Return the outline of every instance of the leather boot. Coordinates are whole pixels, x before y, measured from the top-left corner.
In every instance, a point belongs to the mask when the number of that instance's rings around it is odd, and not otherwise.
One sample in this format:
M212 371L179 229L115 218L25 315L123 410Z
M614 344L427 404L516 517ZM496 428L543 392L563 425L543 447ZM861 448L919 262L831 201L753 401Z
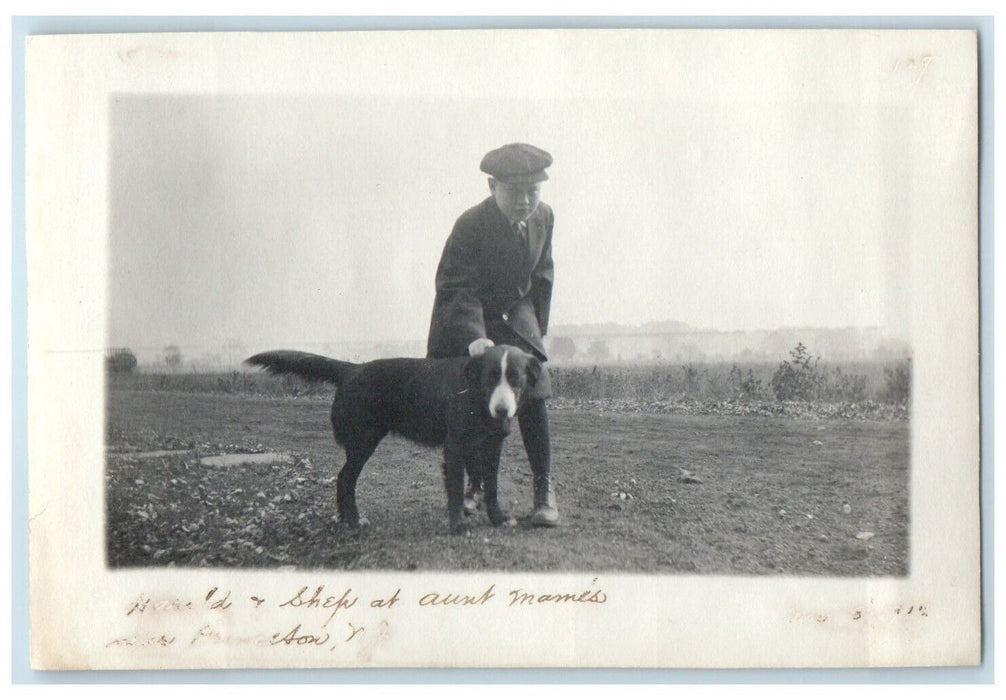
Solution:
M558 525L559 517L554 494L551 487L549 476L541 476L534 479L534 509L530 518L531 526L552 527Z

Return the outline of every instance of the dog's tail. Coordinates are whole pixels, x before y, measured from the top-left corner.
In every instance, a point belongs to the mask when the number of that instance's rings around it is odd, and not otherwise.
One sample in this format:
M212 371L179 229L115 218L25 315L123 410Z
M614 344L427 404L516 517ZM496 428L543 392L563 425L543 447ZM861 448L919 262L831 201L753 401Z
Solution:
M279 350L257 354L245 360L245 363L261 367L271 374L290 374L314 381L325 381L340 387L343 382L360 365L305 352L286 350Z

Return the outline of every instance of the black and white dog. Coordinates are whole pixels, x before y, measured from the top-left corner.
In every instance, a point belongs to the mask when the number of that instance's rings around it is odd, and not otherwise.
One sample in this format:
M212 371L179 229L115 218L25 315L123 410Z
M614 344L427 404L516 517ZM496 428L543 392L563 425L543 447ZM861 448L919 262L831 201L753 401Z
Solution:
M536 358L512 346L501 345L490 348L479 356L438 359L394 358L356 364L303 352L284 350L260 353L245 361L275 374L292 374L306 379L330 382L338 388L330 411L335 441L345 449L346 461L337 478L337 502L340 521L354 527L367 524L359 515L355 494L356 483L365 464L385 435L395 433L426 446L443 446L445 483L451 532L465 532L463 513L464 476L467 471L473 483L484 483L486 512L494 526L515 522L499 507L497 491L499 462L504 438L510 433L511 421L519 410L526 386L533 386L540 376L541 364Z

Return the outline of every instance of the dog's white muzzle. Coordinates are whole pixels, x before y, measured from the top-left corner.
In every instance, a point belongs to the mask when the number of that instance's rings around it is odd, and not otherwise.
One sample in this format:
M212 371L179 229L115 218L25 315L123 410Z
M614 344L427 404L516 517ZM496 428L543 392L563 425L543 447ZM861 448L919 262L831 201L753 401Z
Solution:
M508 357L508 352L504 352L501 359L501 373L499 382L494 388L489 397L488 410L490 415L494 418L513 418L517 410L517 397L513 388L507 380L506 372Z

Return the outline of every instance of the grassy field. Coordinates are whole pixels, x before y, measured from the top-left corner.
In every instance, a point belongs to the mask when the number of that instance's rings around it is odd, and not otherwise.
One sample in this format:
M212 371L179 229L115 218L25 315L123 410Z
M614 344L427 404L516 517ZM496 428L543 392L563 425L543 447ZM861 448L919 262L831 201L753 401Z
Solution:
M358 487L359 506L372 525L359 533L341 529L335 521L334 480L343 457L332 439L327 414L332 388L296 384L258 374L232 375L121 376L110 380L107 407L107 553L111 566L278 567L341 569L565 571L621 571L750 575L907 575L909 558L909 425L906 407L877 402L798 402L653 394L611 396L563 395L559 376L551 411L555 481L563 525L553 530L492 528L483 514L474 517L471 537L449 537L438 452L388 437L365 468ZM531 508L530 472L518 438L506 443L501 471L501 502L520 518ZM269 451L283 456L265 463L213 468L199 463L204 455ZM156 450L168 453L144 457L139 454Z

